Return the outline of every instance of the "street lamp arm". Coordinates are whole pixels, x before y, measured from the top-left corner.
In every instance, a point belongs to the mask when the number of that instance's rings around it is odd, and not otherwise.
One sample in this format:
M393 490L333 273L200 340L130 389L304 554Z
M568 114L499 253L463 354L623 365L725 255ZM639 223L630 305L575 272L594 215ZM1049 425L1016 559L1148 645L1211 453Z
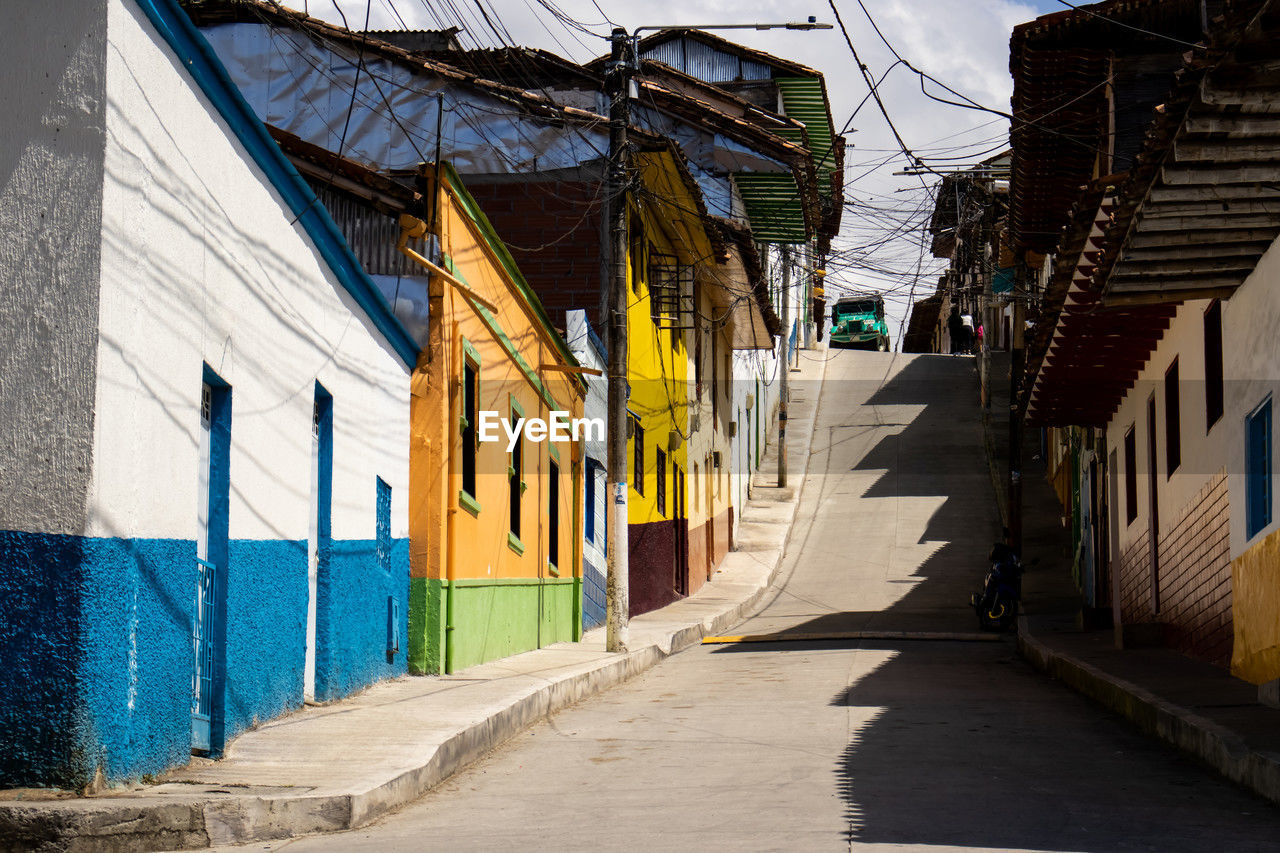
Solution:
M799 30L832 30L833 24L819 23L812 18L806 22L723 24L696 25L692 24L651 26L641 26L632 31L632 37L637 36L643 31L658 31L672 29L729 30L737 30L744 29L761 31L776 29Z

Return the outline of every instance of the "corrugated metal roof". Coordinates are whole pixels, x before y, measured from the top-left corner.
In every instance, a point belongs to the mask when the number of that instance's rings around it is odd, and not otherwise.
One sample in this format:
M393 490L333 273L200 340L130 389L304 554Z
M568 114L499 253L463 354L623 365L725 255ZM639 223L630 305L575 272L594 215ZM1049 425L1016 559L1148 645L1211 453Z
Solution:
M802 243L806 241L806 227L803 206L794 177L786 174L738 173L734 178L744 204L754 237L757 241L775 243Z
M728 51L718 49L701 41L683 37L657 44L643 51L643 58L660 61L690 75L711 83L719 83L752 80L770 80L773 71L768 65Z

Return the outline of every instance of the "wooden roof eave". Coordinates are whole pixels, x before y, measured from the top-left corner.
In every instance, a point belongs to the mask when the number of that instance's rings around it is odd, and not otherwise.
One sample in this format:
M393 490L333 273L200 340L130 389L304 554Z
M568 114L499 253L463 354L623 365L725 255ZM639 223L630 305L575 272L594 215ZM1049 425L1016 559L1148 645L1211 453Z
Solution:
M1245 280L1280 233L1280 121L1267 114L1280 99L1280 78L1274 70L1280 60L1276 33L1260 31L1256 26L1270 1L1241 4L1234 21L1219 21L1209 45L1189 53L1171 101L1159 113L1124 189L1094 280L1105 304L1114 306L1174 303L1191 299L1228 297Z

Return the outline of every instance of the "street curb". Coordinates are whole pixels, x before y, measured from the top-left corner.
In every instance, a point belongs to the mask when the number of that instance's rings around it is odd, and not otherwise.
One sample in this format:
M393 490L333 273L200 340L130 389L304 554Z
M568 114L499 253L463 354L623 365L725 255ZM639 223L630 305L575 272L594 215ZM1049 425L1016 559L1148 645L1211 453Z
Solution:
M358 828L410 803L534 723L577 702L628 681L672 655L732 627L753 612L777 578L787 552L808 469L820 399L820 390L810 417L811 425L791 459L798 485L773 506L784 505L783 520L767 519L760 524L776 529L785 526L773 564L747 595L715 614L677 627L652 642L618 656L601 659L589 668L539 685L480 721L464 727L440 743L421 765L365 791L309 796L237 796L152 799L120 797L0 802L0 853L72 851L103 851L109 853L195 849L275 840ZM825 381L825 358L817 375L819 390ZM661 617L664 608L641 617ZM744 508L742 521L747 523L749 508ZM683 601L697 601L697 594Z
M1020 655L1038 669L1128 720L1146 735L1155 737L1196 758L1232 781L1275 803L1280 803L1280 762L1249 747L1239 735L1187 709L1164 700L1140 686L1114 676L1072 656L1052 649L1029 632L1026 616L1020 618L1017 644Z

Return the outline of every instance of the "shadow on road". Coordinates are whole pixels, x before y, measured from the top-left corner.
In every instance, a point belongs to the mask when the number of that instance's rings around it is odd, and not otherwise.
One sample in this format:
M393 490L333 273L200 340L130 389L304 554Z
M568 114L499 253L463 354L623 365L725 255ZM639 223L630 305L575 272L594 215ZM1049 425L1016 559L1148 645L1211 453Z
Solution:
M1056 851L1260 849L1255 841L1280 827L1280 812L1262 801L1210 778L1182 757L1120 724L1118 719L1031 671L1008 640L996 643L884 641L726 645L717 654L856 648L855 679L831 699L831 705L848 709L849 743L834 760L835 783L846 810L846 842ZM855 407L832 414L826 395L850 392L829 380L818 430L827 434L828 472L879 473L870 484L847 499L896 501L894 554L915 547L921 561L911 569L887 560L883 572L865 564L858 537L878 535L838 510L816 512L795 541L803 543L844 538L852 579L865 585L864 597L884 607L818 610L826 603L851 604L852 598L828 597L804 577L813 570L800 565L770 609L735 633L752 633L752 622L778 630L782 613L805 614L782 629L802 634L857 630L974 632L978 626L966 599L981 581L990 544L999 532L989 468L985 459L972 361L927 356L910 361ZM836 483L820 483L822 507L836 494ZM868 446L866 429L883 434Z

